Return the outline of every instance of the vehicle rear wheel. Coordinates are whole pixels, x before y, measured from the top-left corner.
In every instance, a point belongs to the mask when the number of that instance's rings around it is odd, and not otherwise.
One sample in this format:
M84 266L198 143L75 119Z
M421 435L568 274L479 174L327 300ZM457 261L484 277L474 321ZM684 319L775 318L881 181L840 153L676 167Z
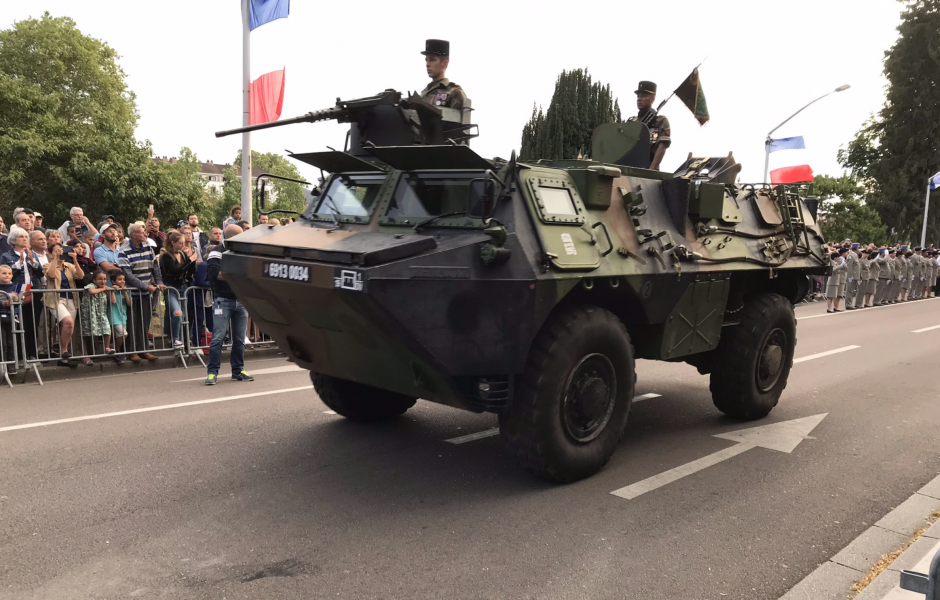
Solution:
M533 343L524 375L520 381L510 410L499 417L501 435L523 468L543 478L559 482L570 482L593 475L608 462L618 445L625 428L635 388L634 354L629 335L621 320L608 311L592 306L574 306L556 314L545 324Z
M416 403L415 398L359 383L311 372L311 379L315 390L324 404L341 416L357 422L375 422L391 420L401 415Z
M796 323L791 303L779 294L766 293L748 299L740 314L740 323L724 330L713 360L710 388L715 406L723 413L740 420L752 420L766 417L776 405L786 385L793 360L796 342Z

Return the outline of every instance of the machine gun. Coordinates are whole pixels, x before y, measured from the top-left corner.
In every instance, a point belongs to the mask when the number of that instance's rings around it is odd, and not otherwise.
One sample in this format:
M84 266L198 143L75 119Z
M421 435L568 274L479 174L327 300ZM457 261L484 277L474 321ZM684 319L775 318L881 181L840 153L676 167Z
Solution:
M310 123L328 120L351 124L348 139L348 153L355 156L368 156L367 146L395 146L461 144L478 135L478 131L472 131L476 126L467 122L470 110L469 104L462 110L433 106L424 101L420 96L413 94L405 100L399 91L388 89L381 93L370 97L344 101L337 98L336 106L288 119L216 132L216 137L224 137L229 135L300 123Z

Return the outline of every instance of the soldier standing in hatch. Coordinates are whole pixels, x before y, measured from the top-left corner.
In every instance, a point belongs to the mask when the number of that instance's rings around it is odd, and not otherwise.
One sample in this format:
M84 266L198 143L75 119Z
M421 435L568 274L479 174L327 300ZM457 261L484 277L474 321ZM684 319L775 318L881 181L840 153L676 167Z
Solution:
M425 57L427 74L433 80L420 93L421 98L433 106L462 110L466 103L466 94L460 86L446 78L446 70L449 64L449 41L433 39L428 39L426 43L426 49L422 53Z
M671 134L669 121L666 117L658 114L652 106L656 96L657 87L655 83L650 81L640 81L636 91L638 115L634 117L630 117L627 121L638 121L646 125L650 131L650 170L659 170L663 158L666 150L671 144Z

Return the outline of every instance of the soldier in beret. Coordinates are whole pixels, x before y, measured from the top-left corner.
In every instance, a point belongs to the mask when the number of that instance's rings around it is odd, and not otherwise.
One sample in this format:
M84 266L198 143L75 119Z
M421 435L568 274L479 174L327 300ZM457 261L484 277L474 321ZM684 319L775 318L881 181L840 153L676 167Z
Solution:
M427 74L433 80L419 93L423 100L434 106L461 110L465 107L467 98L463 89L457 84L446 78L446 70L449 64L449 41L433 39L428 39L426 43L426 49L422 53L425 57Z
M868 257L869 273L865 288L865 298L863 307L872 307L874 304L874 299L877 291L880 272L879 252L877 250L869 252Z
M857 251L859 258L859 278L856 300L856 309L866 308L866 294L867 282L870 275L870 262L868 256L867 250L860 247Z
M656 95L657 87L655 83L650 81L640 81L636 91L638 115L627 120L632 121L638 121L644 124L649 128L651 136L650 153L650 169L655 171L659 169L666 150L671 144L671 134L669 121L666 117L658 114L656 110L652 108Z
M859 245L858 243L853 243L846 256L847 276L846 290L845 294L846 302L846 310L856 310L856 298L858 297L859 285L859 278L861 273Z

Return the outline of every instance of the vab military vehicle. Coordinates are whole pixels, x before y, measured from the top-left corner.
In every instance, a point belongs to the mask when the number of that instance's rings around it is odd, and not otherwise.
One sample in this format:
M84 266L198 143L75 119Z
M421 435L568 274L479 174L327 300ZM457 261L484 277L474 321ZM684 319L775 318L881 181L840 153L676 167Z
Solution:
M674 174L649 170L650 131L639 122L605 124L594 131L590 160L482 159L466 142L478 132L465 112L441 108L391 90L290 120L217 133L221 135L294 123L334 119L351 124L345 149L290 155L329 173L318 197L292 226L258 226L227 241L222 272L259 327L274 338L295 363L309 370L317 394L331 410L357 422L396 418L421 399L498 416L501 436L524 468L545 478L566 483L591 475L607 464L623 435L635 388L635 359L688 362L709 378L716 409L741 420L764 418L774 407L787 383L796 344L793 305L807 293L807 276L827 273L830 262L819 227L795 186L735 185L740 166L731 157L689 158Z

